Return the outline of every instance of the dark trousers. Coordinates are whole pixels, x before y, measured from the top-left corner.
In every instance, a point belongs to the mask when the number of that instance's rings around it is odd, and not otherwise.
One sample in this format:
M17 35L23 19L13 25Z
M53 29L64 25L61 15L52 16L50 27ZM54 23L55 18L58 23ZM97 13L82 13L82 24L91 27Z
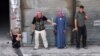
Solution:
M80 27L78 27L78 37L76 39L76 45L77 43L76 47L79 48L80 47L81 39L82 36L82 47L86 47L87 36L87 32L85 24L84 26Z
M13 39L12 42L12 47L15 48L20 48L20 41L18 41L15 39Z

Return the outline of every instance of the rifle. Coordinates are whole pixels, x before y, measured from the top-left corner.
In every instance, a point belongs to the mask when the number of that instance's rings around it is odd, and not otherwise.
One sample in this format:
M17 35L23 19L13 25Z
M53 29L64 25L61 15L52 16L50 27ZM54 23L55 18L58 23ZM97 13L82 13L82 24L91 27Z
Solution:
M32 45L34 34L34 32L32 32L31 35L32 36L31 43Z

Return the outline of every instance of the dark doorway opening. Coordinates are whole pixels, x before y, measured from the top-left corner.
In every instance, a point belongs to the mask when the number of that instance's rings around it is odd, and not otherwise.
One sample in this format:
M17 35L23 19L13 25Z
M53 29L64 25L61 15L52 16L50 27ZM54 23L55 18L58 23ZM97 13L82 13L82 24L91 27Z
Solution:
M0 36L6 36L6 35L9 31L10 27L10 23L9 12L9 0L1 0L0 5Z

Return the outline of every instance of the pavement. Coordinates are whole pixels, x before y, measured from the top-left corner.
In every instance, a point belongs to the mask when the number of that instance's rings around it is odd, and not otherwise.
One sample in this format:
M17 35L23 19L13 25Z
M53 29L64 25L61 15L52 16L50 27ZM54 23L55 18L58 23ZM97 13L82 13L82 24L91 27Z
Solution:
M9 40L8 39L4 39L0 38L0 56L18 56L15 52L13 48L12 49L11 44L8 44Z
M59 49L55 47L50 47L49 49L45 49L44 47L39 48L41 49L35 50L34 51L33 46L29 47L22 47L19 49L13 49L11 46L10 40L5 38L0 38L0 56L100 56L100 46L98 45L88 45L88 49L82 49L84 48L78 49L77 49L73 46L74 47L68 46L68 47L63 49ZM8 43L9 41L9 45Z
M55 47L50 47L52 48L48 49L41 48L37 50L34 50L33 47L21 47L21 50L24 56L100 56L100 46L98 45L90 45L89 44L88 49L80 48L82 49L77 49L74 47L70 47L62 49L59 49Z

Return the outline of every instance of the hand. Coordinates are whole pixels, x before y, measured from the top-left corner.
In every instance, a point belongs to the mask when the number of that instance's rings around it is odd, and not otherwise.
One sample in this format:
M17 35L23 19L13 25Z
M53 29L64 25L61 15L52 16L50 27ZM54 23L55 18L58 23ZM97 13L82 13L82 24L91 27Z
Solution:
M66 31L67 30L64 30L64 34Z
M34 32L34 30L31 31Z
M88 16L85 16L85 20L88 20Z
M56 23L52 23L53 26L57 24Z
M56 30L52 31L55 32L56 32Z
M19 41L22 39L18 37L17 36L16 40Z
M19 38L21 35L22 34L18 34Z
M79 29L77 27L72 30L73 31L77 31Z
M34 30L31 34L32 37L34 34Z

